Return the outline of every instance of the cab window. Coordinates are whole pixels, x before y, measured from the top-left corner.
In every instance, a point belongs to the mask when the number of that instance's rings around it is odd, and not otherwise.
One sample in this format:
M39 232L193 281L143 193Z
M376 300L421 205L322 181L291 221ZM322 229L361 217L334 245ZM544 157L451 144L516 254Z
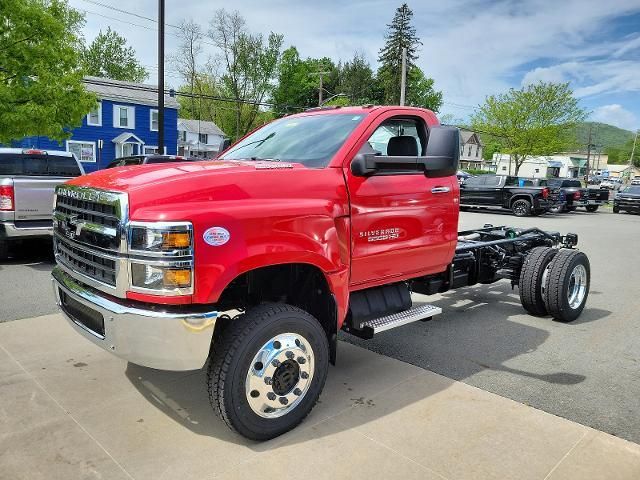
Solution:
M424 155L426 143L426 130L424 124L421 120L410 118L392 118L382 123L374 132L368 140L368 145L378 154L384 156L420 156Z

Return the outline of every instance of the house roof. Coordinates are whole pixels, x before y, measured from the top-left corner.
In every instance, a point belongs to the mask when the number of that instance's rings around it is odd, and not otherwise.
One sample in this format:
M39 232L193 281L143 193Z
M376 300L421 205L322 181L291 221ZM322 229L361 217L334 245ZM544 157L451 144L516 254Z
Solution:
M216 135L225 136L224 132L213 122L193 119L188 119L178 118L178 130L185 130L192 133L212 134Z
M158 101L157 86L153 85L115 80L99 77L88 76L84 78L84 85L87 90L96 94L99 98L122 102L146 105L151 106L157 106ZM170 108L177 109L179 105L176 98L165 94L165 107Z
M483 146L482 142L479 137L475 132L467 130L461 129L460 131L461 143L463 144L467 144L471 139L475 140L471 143L477 144L481 146Z

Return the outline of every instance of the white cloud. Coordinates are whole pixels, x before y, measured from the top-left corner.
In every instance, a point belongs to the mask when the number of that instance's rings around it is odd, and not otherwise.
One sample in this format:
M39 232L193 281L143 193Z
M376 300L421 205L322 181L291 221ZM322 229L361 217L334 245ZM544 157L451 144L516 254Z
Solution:
M614 125L618 127L633 131L639 127L640 123L637 116L624 108L619 104L611 104L609 105L604 105L595 109L591 116L592 120Z

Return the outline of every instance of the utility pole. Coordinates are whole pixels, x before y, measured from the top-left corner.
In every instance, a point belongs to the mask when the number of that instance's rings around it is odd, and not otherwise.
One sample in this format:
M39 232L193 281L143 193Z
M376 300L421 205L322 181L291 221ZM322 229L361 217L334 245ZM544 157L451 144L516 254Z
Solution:
M405 106L406 85L406 81L407 59L407 48L403 46L402 53L401 75L400 106Z
M330 74L332 72L326 71L319 71L317 72L311 72L310 75L318 75L319 77L319 89L318 102L318 106L322 106L323 102L323 76L326 75Z
M164 73L164 63L165 11L165 0L158 0L159 2L158 6L159 10L158 15L158 81L158 154L164 154Z
M592 144L592 126L590 123L589 129L589 133L587 149L586 169L585 174L585 180L588 186L589 174L590 159Z
M632 168L633 166L633 160L635 152L636 144L638 139L638 135L640 131L640 129L638 129L635 136L633 145L632 150L629 161L629 177L631 177Z

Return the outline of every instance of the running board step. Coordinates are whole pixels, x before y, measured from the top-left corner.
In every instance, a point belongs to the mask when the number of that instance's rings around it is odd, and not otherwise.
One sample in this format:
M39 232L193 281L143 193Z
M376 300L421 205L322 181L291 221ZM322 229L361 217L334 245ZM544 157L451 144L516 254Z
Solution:
M362 330L357 330L346 328L346 331L354 335L367 339L378 333L408 324L416 321L429 319L433 316L442 313L442 308L431 305L421 305L402 312L397 313L370 320L362 323Z

